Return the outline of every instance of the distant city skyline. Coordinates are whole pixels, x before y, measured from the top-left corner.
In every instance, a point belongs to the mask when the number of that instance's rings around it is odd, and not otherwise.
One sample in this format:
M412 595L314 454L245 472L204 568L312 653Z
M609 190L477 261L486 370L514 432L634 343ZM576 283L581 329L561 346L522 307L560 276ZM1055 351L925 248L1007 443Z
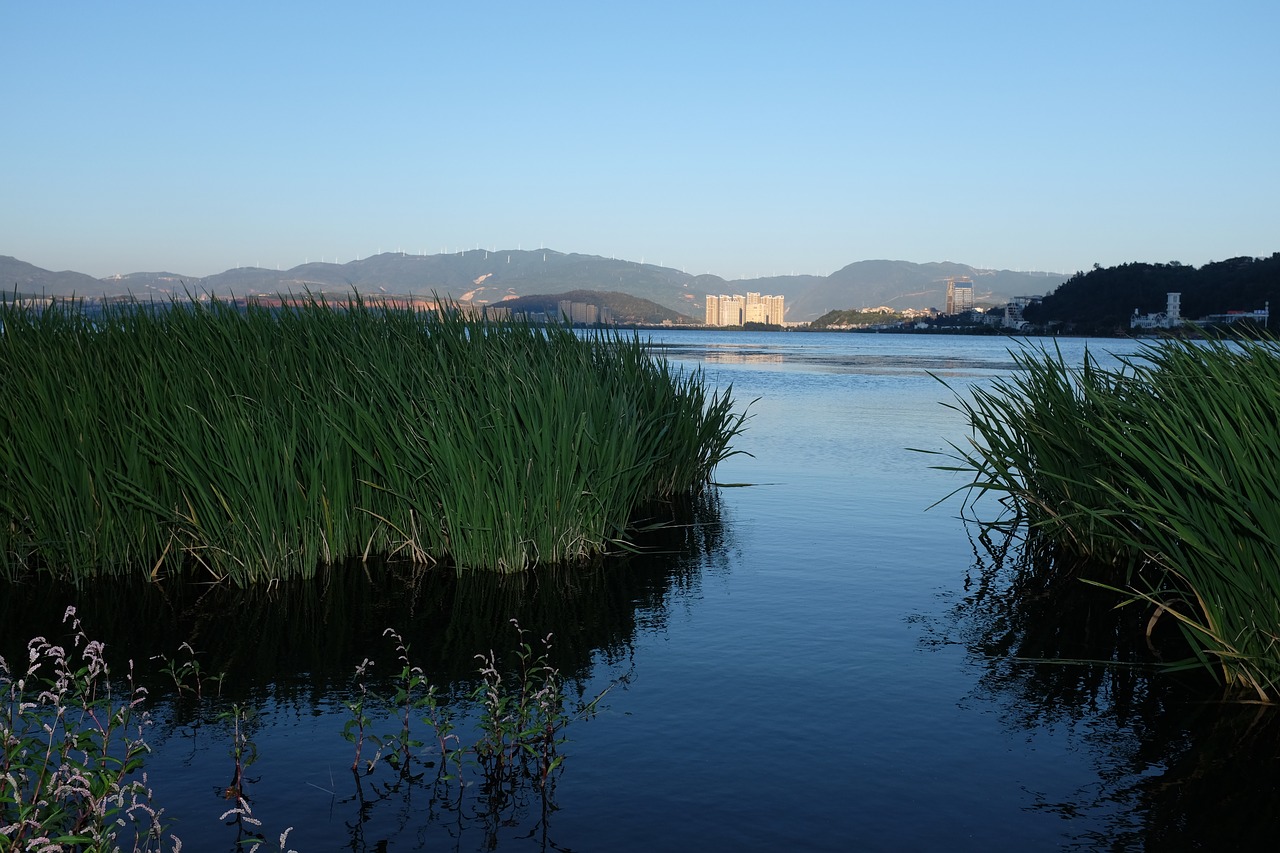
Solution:
M9 72L0 77L6 132L0 142L0 252L48 269L107 275L159 271L202 277L240 266L287 269L311 261L342 263L388 250L431 254L474 248L538 248L639 261L730 280L799 274L825 276L856 260L952 261L982 268L1064 273L1132 262L1203 263L1280 251L1279 115L1270 106L1280 85L1280 56L1270 41L1280 22L1280 5L1266 0L1049 4L944 0L655 3L633 8L580 2L459 4L256 4L232 0L212 6L157 4L2 4Z

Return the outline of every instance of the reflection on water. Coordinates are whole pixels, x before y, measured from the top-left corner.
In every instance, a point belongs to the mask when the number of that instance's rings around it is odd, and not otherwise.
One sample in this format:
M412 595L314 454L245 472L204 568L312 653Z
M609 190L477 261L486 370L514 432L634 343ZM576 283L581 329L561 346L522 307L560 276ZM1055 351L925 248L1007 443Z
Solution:
M772 363L780 363L785 359L781 353L759 352L715 352L709 351L701 355L702 360L711 363L767 364Z
M988 347L981 354L963 355L942 352L937 346L916 347L920 351L897 347L887 352L846 347L839 351L831 346L826 335L821 339L802 333L759 335L754 337L775 339L744 342L710 333L692 339L651 343L651 349L672 359L697 361L711 364L786 365L789 369L872 375L905 375L929 372L940 375L966 375L1008 371L1014 368L1015 363L999 350ZM910 336L894 336L908 344L915 339ZM856 340L859 336L847 335L846 339Z
M401 666L389 627L408 643L409 662L423 671L457 713L474 713L474 707L460 701L480 683L478 655L494 651L503 670L518 667L515 619L538 654L543 636L552 635L546 661L559 671L571 701L586 702L589 683L598 674L625 681L638 632L661 630L675 601L697 596L704 578L722 573L734 548L718 491L650 508L644 531L622 551L589 565L510 576L489 572L462 573L401 563L353 561L325 568L315 579L246 589L192 582L152 584L110 580L83 590L41 579L0 589L0 653L19 667L26 661L25 640L42 635L61 643L63 613L74 604L90 639L105 642L110 663L121 672L133 660L141 683L148 689L155 726L147 740L156 750L146 764L157 794L186 850L229 849L258 837L250 824L233 816L224 825L215 819L227 809L228 750L238 730L261 757L248 771L246 788L257 819L275 812L268 839L292 823L291 845L314 850L307 812L288 791L300 783L333 795L320 803L351 833L344 848L381 850L394 838L410 844L431 826L445 839L464 830L480 837L473 846L489 850L499 839L536 833L549 848L555 785L482 785L468 791L453 778L440 777L438 758L391 773L387 765L366 780L349 772L352 748L338 737L363 691L382 697L394 695ZM396 710L368 700L371 739L364 756L376 754L380 737L394 726ZM194 700L195 678L188 674L180 691L169 665L199 662L203 699ZM267 784L257 772L270 763L285 769ZM431 743L425 720L413 720L418 739ZM467 737L467 717L459 718L459 735ZM369 666L362 678L354 674L363 661ZM280 743L301 733L304 743Z
M429 672L452 681L474 675L473 654L510 644L510 618L540 636L550 630L556 634L552 663L570 678L587 678L597 655L625 655L639 627L651 629L665 620L672 597L695 593L705 571L724 566L731 536L722 522L720 493L712 489L681 506L660 508L667 517L624 550L591 565L512 575L484 572L462 573L401 563L351 561L322 569L313 581L300 580L240 589L225 584L105 582L81 589L39 578L5 588L0 596L1 653L10 661L24 660L23 645L28 638L57 630L67 605L74 604L93 638L105 641L116 656L142 660L187 643L207 657L206 667L226 672L228 689L288 691L309 687L319 694L335 684L348 684L353 666L385 644L381 633L392 626L410 640ZM294 673L305 674L305 681L292 681Z
M1216 699L1222 692L1201 668L1172 674L1159 668L1159 663L1178 661L1190 652L1170 619L1152 620L1152 610L1135 605L1117 609L1118 594L1080 582L1082 577L1104 578L1105 569L1067 560L1021 543L972 529L975 560L951 623L931 634L925 642L948 642L953 630L983 668L972 701L995 705L1011 731L1033 733L1063 729L1075 732L1094 763L1098 775L1064 796L1040 796L1028 807L1075 821L1081 828L1066 846L1088 849L1257 849L1274 843L1274 816L1280 813L1280 788L1274 781L1280 754L1280 716L1275 708Z

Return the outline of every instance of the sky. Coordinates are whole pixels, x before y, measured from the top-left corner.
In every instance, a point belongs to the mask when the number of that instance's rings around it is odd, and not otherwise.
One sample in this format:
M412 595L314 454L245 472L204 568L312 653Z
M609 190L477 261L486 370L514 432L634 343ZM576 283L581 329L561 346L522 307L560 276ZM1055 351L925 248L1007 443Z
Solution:
M1134 261L1201 263L1280 251L1280 9L1276 0L1046 3L924 0L547 2L102 2L0 0L0 252L45 268L100 276L148 270L202 276L239 266L288 267L317 260L342 263L385 250L431 254L477 248L541 248L634 260L729 278L830 273L858 260L954 261L979 267L1068 273Z

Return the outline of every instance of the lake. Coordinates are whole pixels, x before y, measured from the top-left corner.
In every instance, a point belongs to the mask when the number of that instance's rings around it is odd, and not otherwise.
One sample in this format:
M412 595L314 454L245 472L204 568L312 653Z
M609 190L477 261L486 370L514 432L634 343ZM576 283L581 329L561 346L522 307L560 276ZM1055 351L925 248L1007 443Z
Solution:
M953 336L668 331L651 337L674 366L700 368L750 410L748 427L715 475L719 485L681 527L646 537L643 552L587 570L508 579L379 565L334 567L311 584L245 592L191 585L178 591L9 589L0 608L6 655L35 633L56 634L65 605L75 602L90 637L104 638L113 662L133 658L149 675L155 720L148 778L185 851L233 850L244 829L224 822L232 737L228 708L253 709L246 730L257 750L247 791L270 850L287 827L291 849L832 850L1186 849L1272 843L1279 813L1276 726L1269 709L1220 704L1202 682L1100 663L1034 663L1028 636L1055 614L1010 615L979 592L999 581L1002 562L977 543L954 498L933 506L964 483L962 475L931 468L945 460L909 449L942 450L968 435L962 416L944 404L958 391L1011 371L1008 339ZM548 803L526 791L497 810L482 808L474 790L454 801L429 782L400 781L386 765L358 781L351 773L352 747L343 737L359 663L372 658L371 686L398 668L385 628L396 628L410 645L409 657L454 696L475 686L475 654L513 647L512 617L535 637L553 632L551 658L583 703L607 690L593 716L569 724L564 763ZM196 650L205 672L227 671L221 695L199 703L167 696L153 654L180 656L184 640ZM1064 358L1134 350L1133 342L1058 340Z

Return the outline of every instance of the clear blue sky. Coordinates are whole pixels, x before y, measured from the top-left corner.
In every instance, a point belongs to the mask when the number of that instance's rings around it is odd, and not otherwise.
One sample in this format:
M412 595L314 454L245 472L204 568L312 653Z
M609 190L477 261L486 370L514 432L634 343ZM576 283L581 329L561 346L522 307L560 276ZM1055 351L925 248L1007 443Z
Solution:
M1280 251L1280 2L1125 2L857 2L598 2L32 2L0 0L0 251L43 267L104 274L163 270L200 276L242 264L286 268L308 260L347 261L383 250L432 253L469 248L538 248L633 259L729 278L832 271L858 259L885 258L1065 272L1132 261L1204 262Z

